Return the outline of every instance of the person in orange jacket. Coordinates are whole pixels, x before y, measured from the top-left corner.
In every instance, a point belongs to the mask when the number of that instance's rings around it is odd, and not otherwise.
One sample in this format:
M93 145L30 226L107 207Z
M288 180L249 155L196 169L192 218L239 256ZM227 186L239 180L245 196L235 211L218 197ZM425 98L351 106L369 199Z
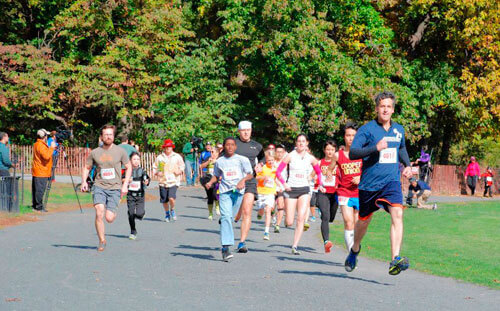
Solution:
M43 198L47 187L47 183L51 177L53 161L52 155L56 147L55 141L52 141L50 147L47 143L48 136L50 133L44 129L37 130L37 140L33 147L32 181L32 207L34 211L48 212L43 205Z
M493 170L490 168L492 167L487 167L487 171L480 175L484 178L484 190L483 197L486 197L488 192L489 192L489 196L492 197L492 193L493 179L494 175L493 174Z

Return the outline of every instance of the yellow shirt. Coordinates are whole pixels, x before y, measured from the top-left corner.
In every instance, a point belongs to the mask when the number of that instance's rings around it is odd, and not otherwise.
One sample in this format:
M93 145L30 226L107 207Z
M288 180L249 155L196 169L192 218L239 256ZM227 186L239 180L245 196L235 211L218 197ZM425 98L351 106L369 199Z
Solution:
M266 164L267 165L264 165L261 172L257 174L257 177L267 177L264 179L258 180L258 184L257 189L258 194L276 194L276 167L270 167Z

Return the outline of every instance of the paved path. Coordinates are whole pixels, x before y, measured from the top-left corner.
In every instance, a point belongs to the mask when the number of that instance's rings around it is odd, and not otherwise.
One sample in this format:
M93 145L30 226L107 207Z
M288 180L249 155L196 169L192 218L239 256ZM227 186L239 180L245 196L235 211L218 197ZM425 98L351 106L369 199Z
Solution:
M121 206L116 223L107 226L108 247L104 253L96 253L96 237L93 225L93 211L58 213L45 216L42 221L0 230L0 310L217 310L308 310L393 310L398 307L407 310L496 310L500 304L500 292L482 287L458 282L451 279L436 277L410 270L396 277L388 275L388 263L359 258L359 268L352 273L346 273L343 264L346 254L343 248L336 247L330 255L323 254L319 233L319 223L313 224L312 229L305 233L301 245L302 256L290 255L293 230L284 229L280 234L271 234L271 241L262 241L262 221L254 222L248 244L251 251L247 254L237 254L231 263L221 262L217 221L207 221L203 190L179 190L178 209L178 222L166 223L160 221L163 215L160 203L148 201L146 219L138 224L139 235L137 241L129 241L127 237L129 232L125 207Z

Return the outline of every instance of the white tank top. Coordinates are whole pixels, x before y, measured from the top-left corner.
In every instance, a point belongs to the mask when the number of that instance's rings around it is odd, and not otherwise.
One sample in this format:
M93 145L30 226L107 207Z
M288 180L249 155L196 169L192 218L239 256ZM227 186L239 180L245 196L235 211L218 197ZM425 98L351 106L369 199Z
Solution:
M290 161L288 165L289 169L289 174L287 184L291 187L309 187L309 175L311 171L311 165L312 157L309 153L305 153L304 157L300 156L295 150L290 153Z

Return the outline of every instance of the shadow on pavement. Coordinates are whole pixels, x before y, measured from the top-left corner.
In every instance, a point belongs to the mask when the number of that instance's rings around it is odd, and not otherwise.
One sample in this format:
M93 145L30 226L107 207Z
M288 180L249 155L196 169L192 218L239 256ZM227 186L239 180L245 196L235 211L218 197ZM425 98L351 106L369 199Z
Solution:
M214 261L220 261L218 260L217 260L211 255L193 254L176 252L175 252L171 252L170 254L175 257L176 256L180 256L191 257L196 259L200 259Z
M342 264L330 261L320 260L316 259L312 259L296 257L290 257L278 256L274 256L279 260L284 261L286 260L298 262L310 263L327 265L334 266L344 267L344 265Z
M308 253L312 253L319 254L316 250L316 249L309 247L298 246L298 250L300 251L304 251ZM279 247L291 249L291 245L275 244L271 244L267 247Z
M180 245L175 248L186 249L198 250L213 251L220 251L220 247L203 247L199 246L185 245Z
M160 222L164 222L164 221L163 219L151 218L143 218L144 221L149 221Z
M208 210L207 207L202 207L190 206L186 206L182 208L186 208L197 209Z
M77 248L75 249L89 249L96 250L97 248L97 246L92 246L78 245L74 245L56 244L51 245L54 247Z
M365 279L357 277L353 277L346 275L348 274L332 273L328 273L316 271L304 271L286 270L282 270L278 272L280 273L287 274L299 274L311 276L323 276L341 278L354 280L366 282L375 284L379 285L390 286L394 286L394 284L383 283L377 282L379 281Z
M202 196L188 195L183 197L198 199L206 199L206 197Z
M180 217L189 218L199 219L208 220L208 218L206 217L197 216L189 215L179 215Z
M185 230L185 231L196 232L207 233L211 233L219 235L220 231L216 230L203 229L193 228L188 228L186 229Z

